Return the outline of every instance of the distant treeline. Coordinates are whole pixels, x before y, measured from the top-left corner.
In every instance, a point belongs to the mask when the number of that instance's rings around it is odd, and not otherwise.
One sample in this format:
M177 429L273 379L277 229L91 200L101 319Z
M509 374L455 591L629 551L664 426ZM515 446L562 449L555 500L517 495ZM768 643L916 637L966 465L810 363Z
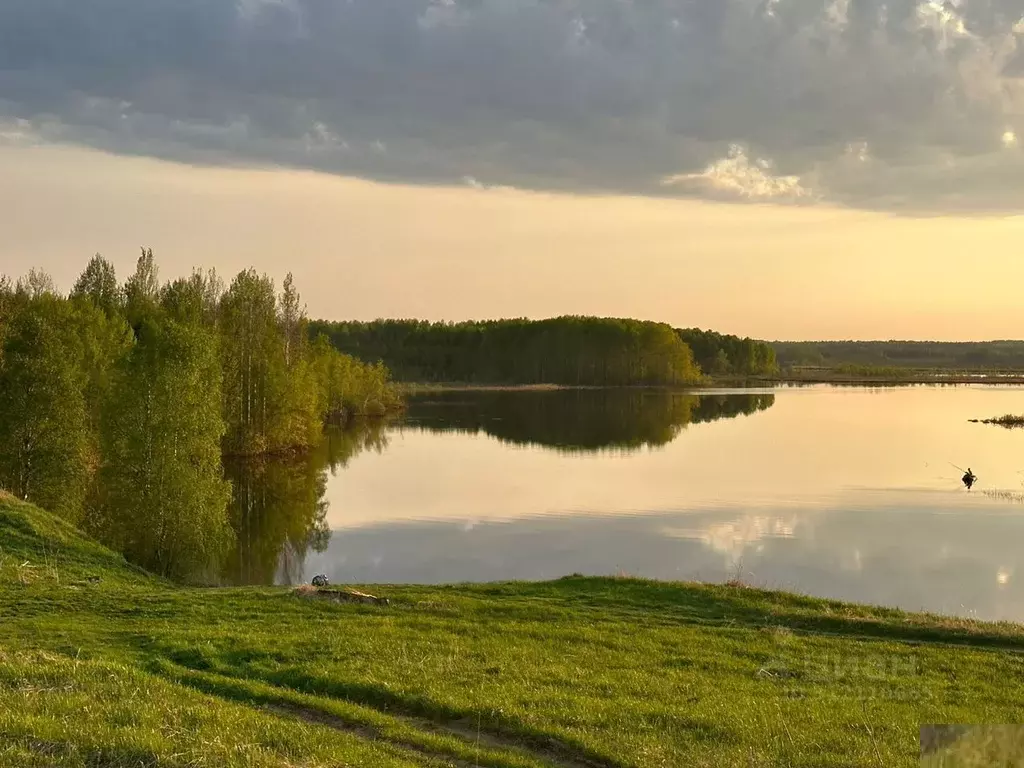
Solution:
M703 372L712 376L735 376L739 377L760 376L769 376L778 372L778 367L775 350L767 342L693 328L678 331L680 336L690 347Z
M222 455L258 455L309 449L320 441L324 420L344 414L383 412L398 402L384 366L363 364L337 351L325 338L310 342L304 310L289 274L278 295L271 279L250 269L239 273L227 288L212 270L161 284L152 252L144 250L133 274L121 285L110 262L94 256L68 296L58 293L50 276L34 270L16 282L0 276L0 487L78 523L133 560L163 575L185 575L224 547L230 536L227 508L230 486L223 478Z
M406 320L349 321L339 322L314 321L310 325L311 334L324 334L341 351L369 361L382 361L399 381L498 384L549 384L604 386L641 385L689 385L703 382L702 372L741 375L768 373L775 371L774 351L764 343L692 329L683 331L661 323L623 319L565 316L537 321L523 319L453 323Z
M961 370L1024 370L1024 341L959 342L905 341L820 341L816 342L775 342L771 344L775 351L779 364L785 368L804 366L835 368L839 366L865 366L870 369L903 368L922 368Z

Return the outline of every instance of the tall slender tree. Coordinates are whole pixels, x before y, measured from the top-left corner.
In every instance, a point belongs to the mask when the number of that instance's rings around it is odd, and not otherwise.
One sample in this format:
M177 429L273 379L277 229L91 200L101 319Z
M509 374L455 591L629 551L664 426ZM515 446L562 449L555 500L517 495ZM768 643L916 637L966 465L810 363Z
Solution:
M219 300L223 292L223 282L217 275L216 271L212 269L206 272L196 269L189 278L179 278L163 286L160 292L160 303L172 317L182 322L203 324L211 327L216 326Z
M74 348L70 342L73 331L66 302L44 291L31 299L15 314L5 335L0 373L0 483L18 496L74 521L80 520L88 477L87 460L88 432L86 408Z
M283 348L278 332L275 295L272 281L250 269L238 274L221 300L219 318L221 337L230 341L222 346L224 414L227 425L225 448L231 453L246 455L263 453L274 449L273 437L275 413L285 374Z
M129 322L134 328L141 319L155 307L159 299L160 287L158 276L158 269L151 249L142 248L140 257L137 261L135 272L128 278L123 289L126 314Z
M53 296L57 295L57 290L53 278L46 271L32 267L29 271L23 278L19 278L16 285L16 292L20 293L31 299L38 298L45 295L49 295Z
M221 472L220 441L225 429L220 412L220 369L216 337L204 327L180 323L155 311L139 320L135 344L119 367L104 420L103 443L105 493L101 528L105 539L115 544L131 559L160 574L181 579L195 578L224 557L231 538L226 509L230 490Z
M100 255L96 253L90 261L86 268L76 282L70 294L71 299L87 299L104 312L108 317L112 317L119 313L123 296L119 287L114 266Z
M7 330L12 320L14 312L16 297L14 284L7 275L0 274L0 366L3 366L3 346Z

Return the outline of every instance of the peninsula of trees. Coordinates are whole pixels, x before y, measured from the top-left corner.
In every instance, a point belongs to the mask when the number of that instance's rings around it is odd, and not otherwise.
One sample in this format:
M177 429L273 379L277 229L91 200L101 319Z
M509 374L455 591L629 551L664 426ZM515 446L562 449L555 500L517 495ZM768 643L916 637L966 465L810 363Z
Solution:
M366 365L336 350L326 339L310 339L304 310L290 274L278 294L270 277L242 270L226 287L213 270L161 284L152 252L144 249L134 273L121 285L110 262L94 256L68 295L59 294L48 275L34 270L16 282L0 276L0 486L85 528L141 565L164 575L189 575L224 551L231 534L226 508L232 488L224 479L222 456L253 456L304 451L320 442L324 422L362 414L380 414L398 405L398 397L382 364Z
M315 321L310 324L311 333L324 335L341 351L368 361L380 361L402 382L463 382L479 384L545 384L601 386L646 385L692 385L706 382L706 374L744 376L770 375L777 371L774 350L762 342L693 329L681 330L662 323L597 317L566 316L536 321L521 319L455 323L397 320L327 322Z

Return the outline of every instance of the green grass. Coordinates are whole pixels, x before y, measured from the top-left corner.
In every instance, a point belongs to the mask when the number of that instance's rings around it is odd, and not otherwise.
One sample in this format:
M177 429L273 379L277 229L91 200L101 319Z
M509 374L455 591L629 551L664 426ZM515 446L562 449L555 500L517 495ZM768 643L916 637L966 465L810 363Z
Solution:
M918 764L919 724L941 722L1016 722L1024 715L1024 693L1016 682L1024 671L1024 635L1017 626L918 615L747 588L572 577L551 582L430 587L362 587L392 599L388 607L307 600L276 588L187 589L145 575L44 512L8 498L0 500L0 766L489 766L493 768L715 766L894 766Z

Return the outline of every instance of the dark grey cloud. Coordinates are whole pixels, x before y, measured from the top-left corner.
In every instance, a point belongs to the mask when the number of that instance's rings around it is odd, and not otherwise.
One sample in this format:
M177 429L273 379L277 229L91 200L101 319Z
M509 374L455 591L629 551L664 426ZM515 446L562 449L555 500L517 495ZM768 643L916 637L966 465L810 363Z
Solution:
M0 140L70 141L119 152L209 163L280 164L387 180L750 200L820 201L917 213L1015 211L1024 205L1024 108L1024 0L91 0L4 0L0 8Z

